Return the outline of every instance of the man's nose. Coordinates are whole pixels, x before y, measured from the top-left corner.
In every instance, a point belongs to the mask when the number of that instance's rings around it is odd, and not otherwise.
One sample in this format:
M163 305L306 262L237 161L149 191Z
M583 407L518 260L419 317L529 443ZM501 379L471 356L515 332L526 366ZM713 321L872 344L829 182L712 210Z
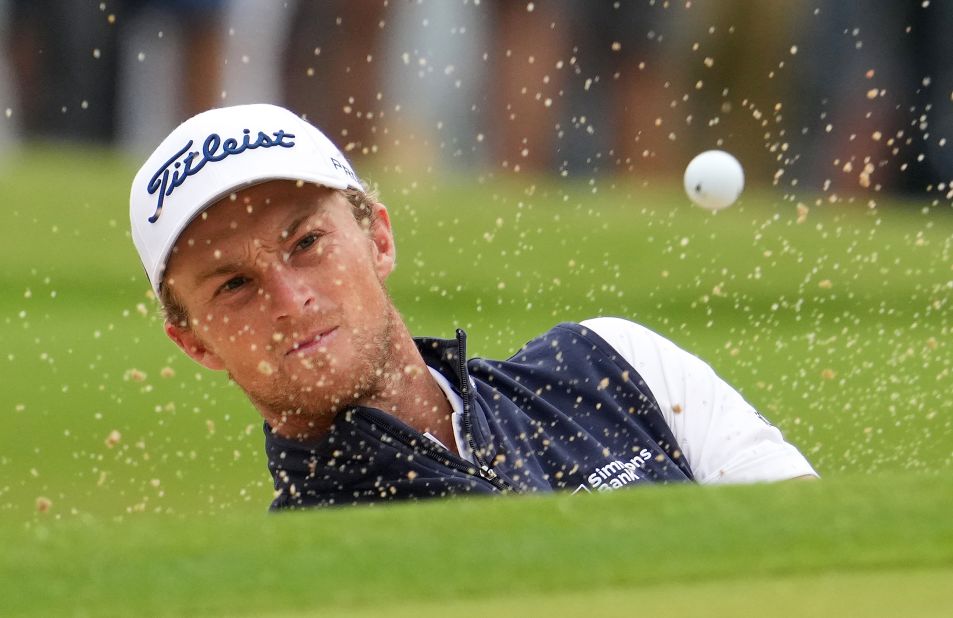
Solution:
M303 311L316 308L316 302L313 290L301 276L285 266L277 266L273 269L270 283L266 292L272 317L277 320L298 316Z

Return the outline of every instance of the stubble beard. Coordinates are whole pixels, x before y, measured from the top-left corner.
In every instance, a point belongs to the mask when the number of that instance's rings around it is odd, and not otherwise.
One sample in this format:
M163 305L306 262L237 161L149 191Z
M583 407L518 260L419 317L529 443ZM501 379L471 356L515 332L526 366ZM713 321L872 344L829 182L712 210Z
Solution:
M250 390L242 387L249 399L264 415L273 429L282 429L281 434L292 433L302 438L324 433L340 411L381 397L397 370L394 353L400 316L388 295L381 327L371 331L353 332L351 344L356 356L350 368L335 367L332 358L308 359L302 363L312 363L314 368L304 371L304 377L286 374L279 376L265 389Z

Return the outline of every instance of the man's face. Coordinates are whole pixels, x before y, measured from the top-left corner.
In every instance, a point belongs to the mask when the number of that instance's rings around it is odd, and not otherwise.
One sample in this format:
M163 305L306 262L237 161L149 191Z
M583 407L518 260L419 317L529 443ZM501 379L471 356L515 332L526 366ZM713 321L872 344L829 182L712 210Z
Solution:
M341 193L317 186L286 181L274 181L246 189L213 205L188 226L175 245L164 281L189 314L191 322L187 329L167 322L166 332L187 354L209 368L226 370L271 422L289 413L301 418L318 419L379 389L393 342L396 313L382 284L394 267L394 244L387 213L381 204L375 205L375 221L368 227L355 220L350 203Z

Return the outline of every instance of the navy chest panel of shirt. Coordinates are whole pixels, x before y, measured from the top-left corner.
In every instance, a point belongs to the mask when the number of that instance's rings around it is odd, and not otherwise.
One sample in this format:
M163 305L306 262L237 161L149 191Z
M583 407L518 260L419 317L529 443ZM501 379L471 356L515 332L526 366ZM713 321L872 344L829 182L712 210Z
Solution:
M526 344L516 355L504 361L465 359L465 336L459 330L457 340L417 339L417 344L427 364L441 372L454 385L464 402L463 427L477 464L464 461L392 416L371 408L354 408L338 415L327 437L312 446L277 437L266 427L266 450L277 494L271 509L337 505L513 491L603 491L641 484L693 480L692 473L652 395L636 371L602 339L578 324L561 324Z

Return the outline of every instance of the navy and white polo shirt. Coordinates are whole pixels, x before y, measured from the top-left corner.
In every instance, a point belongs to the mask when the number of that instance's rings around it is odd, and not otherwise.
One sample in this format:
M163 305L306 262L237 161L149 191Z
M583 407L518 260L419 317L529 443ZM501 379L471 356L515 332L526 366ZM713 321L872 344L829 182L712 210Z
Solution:
M455 443L448 448L383 411L358 406L337 414L328 434L315 443L303 443L278 436L265 427L268 464L275 483L273 510L477 494L565 491L608 491L646 484L696 481L703 484L769 481L817 475L804 456L704 362L642 326L619 318L597 318L577 324L561 324L532 340L507 360L466 359L465 334L458 330L457 340L416 339L419 351L452 405Z

